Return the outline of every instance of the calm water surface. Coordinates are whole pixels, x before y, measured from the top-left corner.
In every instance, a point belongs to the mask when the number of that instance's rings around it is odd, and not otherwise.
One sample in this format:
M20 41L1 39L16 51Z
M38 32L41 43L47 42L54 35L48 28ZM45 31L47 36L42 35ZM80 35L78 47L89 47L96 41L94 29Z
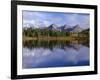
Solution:
M74 66L85 66L89 65L89 45L88 43L90 42L85 41L81 41L75 40L77 41L73 40L75 41L67 41L51 40L53 41L47 40L44 41L40 40L34 40L30 41L27 41L23 42L23 47L22 62L22 67L25 68L40 68L55 67L66 67L71 66L69 67Z

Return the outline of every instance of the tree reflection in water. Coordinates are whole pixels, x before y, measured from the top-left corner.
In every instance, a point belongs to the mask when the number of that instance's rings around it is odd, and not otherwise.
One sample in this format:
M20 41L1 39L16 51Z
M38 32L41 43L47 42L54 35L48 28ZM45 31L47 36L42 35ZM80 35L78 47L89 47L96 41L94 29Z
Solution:
M64 40L27 40L29 41L24 41L23 43L23 47L26 47L30 49L35 48L40 48L40 47L44 48L48 48L52 50L54 48L59 48L64 49L67 47L65 46L70 47L71 47L76 50L78 50L80 48L80 44L85 46L89 47L89 41L87 40L70 40L72 41Z
M24 41L23 44L23 48L22 63L22 67L25 68L38 68L53 67L63 67L67 66L65 67L70 66L85 66L89 65L89 41L87 40L74 40L70 41L64 40L30 40L28 41Z

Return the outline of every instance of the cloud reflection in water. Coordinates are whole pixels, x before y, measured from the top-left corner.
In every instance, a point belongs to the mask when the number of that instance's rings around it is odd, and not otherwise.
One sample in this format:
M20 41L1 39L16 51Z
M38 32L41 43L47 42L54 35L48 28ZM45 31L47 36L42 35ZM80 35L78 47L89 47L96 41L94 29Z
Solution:
M34 48L30 49L26 47L23 48L23 56L22 54L23 58L23 68L39 68L54 67L60 67L75 66L82 66L89 65L89 47L84 46L80 44L79 46L78 44L78 48L66 46L63 48L58 48L56 47L52 49L46 48L41 48L43 47L39 48Z

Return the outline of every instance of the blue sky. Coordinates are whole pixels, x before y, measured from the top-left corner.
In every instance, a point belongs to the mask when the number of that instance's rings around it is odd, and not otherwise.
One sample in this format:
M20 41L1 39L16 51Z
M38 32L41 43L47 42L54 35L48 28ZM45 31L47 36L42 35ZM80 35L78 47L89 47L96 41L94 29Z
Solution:
M85 13L69 13L65 12L67 13L55 12L46 12L32 11L23 11L23 27L25 27L27 25L33 25L37 28L41 27L46 26L46 27L52 24L57 24L55 25L61 26L66 24L70 26L74 26L78 24L80 25L80 27L84 29L89 28L90 24L90 15Z

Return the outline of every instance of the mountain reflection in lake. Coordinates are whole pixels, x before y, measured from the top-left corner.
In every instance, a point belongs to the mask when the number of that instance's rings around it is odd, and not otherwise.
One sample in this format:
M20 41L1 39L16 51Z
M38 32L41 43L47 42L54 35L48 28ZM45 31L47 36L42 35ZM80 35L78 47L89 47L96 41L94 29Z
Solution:
M87 41L74 40L74 41L58 40L30 40L28 41L24 41L23 44L22 62L22 67L25 68L40 68L55 67L66 67L71 66L69 67L74 66L88 66L89 64L89 42Z

